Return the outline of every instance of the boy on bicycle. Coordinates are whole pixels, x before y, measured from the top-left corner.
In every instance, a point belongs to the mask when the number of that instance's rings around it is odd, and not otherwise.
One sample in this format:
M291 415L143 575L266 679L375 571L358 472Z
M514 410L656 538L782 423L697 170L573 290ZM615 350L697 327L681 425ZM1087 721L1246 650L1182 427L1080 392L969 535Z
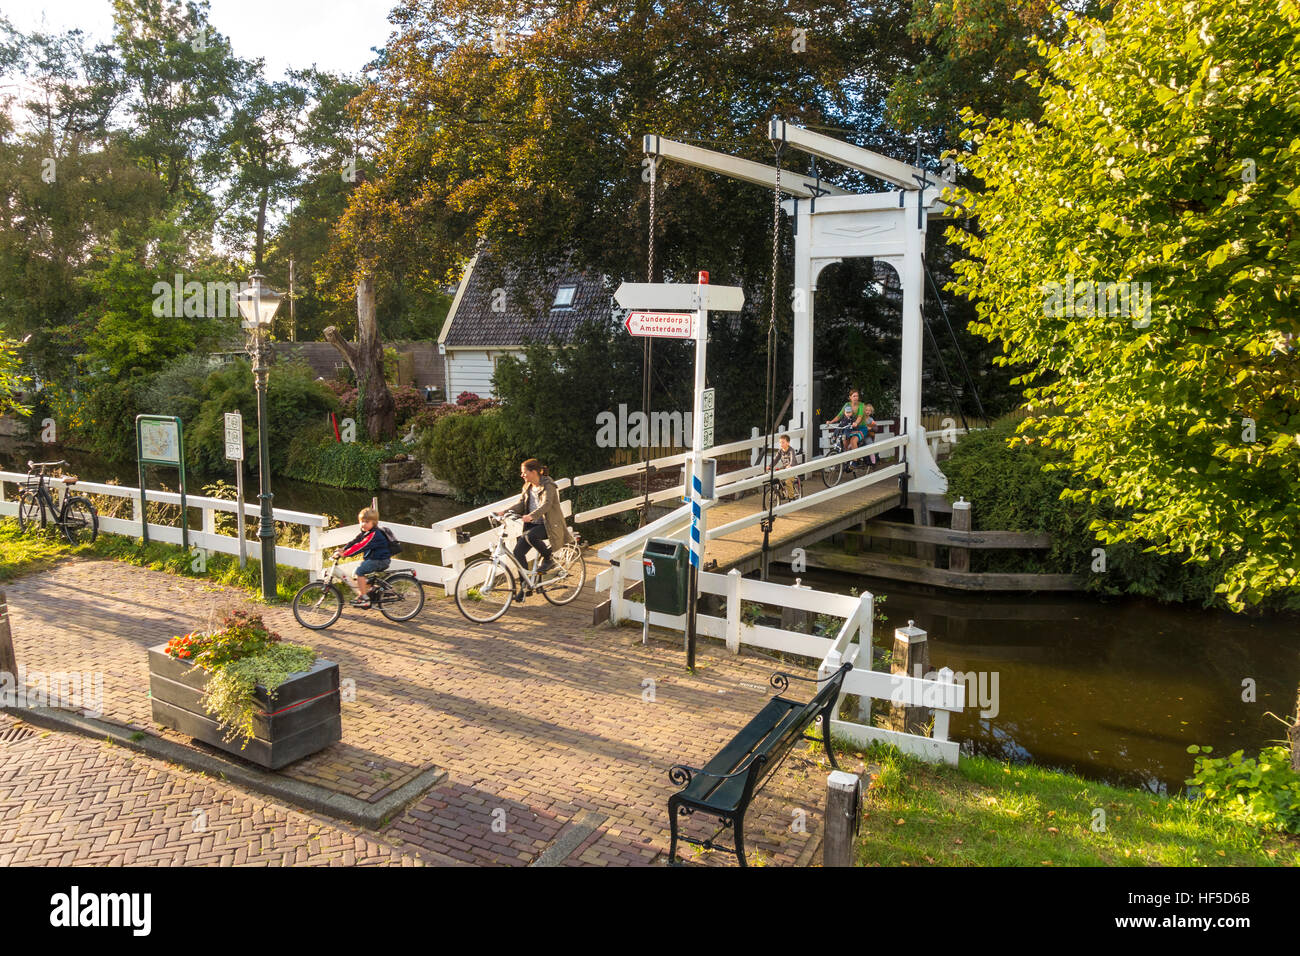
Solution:
M795 454L791 446L788 434L781 434L778 439L779 447L775 462L775 471L795 466ZM787 498L792 499L796 497L796 483L800 479L783 479L782 482Z
M359 608L369 608L371 604L368 594L369 584L366 575L387 569L391 562L391 550L387 535L378 527L378 512L372 508L364 508L358 514L361 531L342 549L342 557L348 557L361 553L364 558L356 568L353 576L348 576L347 580L358 591L358 597L350 603Z

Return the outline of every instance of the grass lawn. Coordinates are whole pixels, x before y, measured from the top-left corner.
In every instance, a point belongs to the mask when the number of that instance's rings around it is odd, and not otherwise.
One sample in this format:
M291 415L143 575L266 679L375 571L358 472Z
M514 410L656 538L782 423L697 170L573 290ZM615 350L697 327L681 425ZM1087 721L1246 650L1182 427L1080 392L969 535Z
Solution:
M1300 866L1300 836L1267 833L1230 818L1203 802L1111 787L1073 775L1031 765L1010 764L983 757L961 757L959 768L931 764L901 755L892 748L877 746L865 758L880 767L867 792L856 854L858 865L1079 866L1151 865L1174 866Z
M0 518L0 583L28 574L46 570L72 557L116 559L141 566L240 588L260 598L260 563L251 554L259 549L255 543L251 544L248 565L241 571L237 557L213 553L206 555L206 569L201 572L194 570L195 556L187 553L178 545L153 542L142 546L138 540L118 535L100 533L94 543L71 547L54 527L28 534L20 533L16 517ZM277 598L287 603L307 581L307 572L277 565Z

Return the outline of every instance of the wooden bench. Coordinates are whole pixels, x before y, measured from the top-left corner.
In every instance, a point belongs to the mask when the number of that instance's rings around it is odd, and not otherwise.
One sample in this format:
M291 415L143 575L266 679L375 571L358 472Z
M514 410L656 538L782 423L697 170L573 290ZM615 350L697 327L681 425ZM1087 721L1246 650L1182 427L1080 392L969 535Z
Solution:
M799 740L821 740L834 770L839 770L831 746L829 730L845 676L853 667L847 662L833 674L820 680L779 673L771 675L770 684L779 693L701 769L677 764L669 770L670 781L683 788L668 799L671 836L669 863L676 866L679 816L688 816L698 811L719 819L723 828L732 827L734 848L713 843L721 831L702 841L680 836L683 841L709 849L717 848L736 853L741 867L747 866L744 847L744 814L756 792ZM824 685L809 702L797 702L781 696L791 678ZM820 716L822 720L822 738L811 736L804 732Z

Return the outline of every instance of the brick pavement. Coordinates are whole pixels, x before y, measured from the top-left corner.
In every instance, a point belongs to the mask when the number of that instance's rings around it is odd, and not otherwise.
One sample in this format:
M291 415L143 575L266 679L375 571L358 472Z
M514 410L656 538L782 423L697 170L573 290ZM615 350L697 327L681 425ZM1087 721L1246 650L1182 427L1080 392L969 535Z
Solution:
M216 781L118 747L72 735L37 730L17 741L0 743L0 866L17 865L388 865L411 866L452 863L451 859L411 848L397 849L381 837L267 802ZM0 737L22 724L0 714Z
M680 643L661 641L642 648L639 628L591 627L588 602L555 609L536 597L492 626L471 625L433 588L418 620L401 626L351 608L325 633L300 629L288 608L263 609L269 625L339 664L342 678L356 681L355 701L343 703L343 742L284 770L290 776L374 801L431 764L448 770L448 779L390 822L384 835L436 854L476 864L521 865L532 861L586 809L609 816L603 826L569 855L565 865L645 864L663 860L667 849L668 766L679 761L700 765L762 707L768 674L782 666L757 654L731 655L719 646L704 647L696 675L685 674ZM242 592L111 561L79 560L7 586L18 661L28 669L104 670L104 718L160 733L150 722L146 648L206 623L216 607L254 604ZM751 862L791 864L818 838L827 766L796 750L756 801L747 820ZM698 856L701 862L733 865L726 853ZM711 832L701 820L687 822L692 834Z

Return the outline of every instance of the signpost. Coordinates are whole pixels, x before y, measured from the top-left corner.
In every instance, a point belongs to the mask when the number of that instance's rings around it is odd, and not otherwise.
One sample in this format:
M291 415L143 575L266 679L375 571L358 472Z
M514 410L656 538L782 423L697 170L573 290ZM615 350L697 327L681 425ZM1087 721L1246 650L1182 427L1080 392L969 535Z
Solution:
M224 414L225 444L225 458L235 462L237 478L237 499L238 509L236 513L240 564L242 570L246 565L246 541L245 536L243 471L244 451L243 445L242 414L236 411Z
M706 506L701 479L705 449L713 445L713 389L706 389L707 318L709 310L740 311L745 300L742 288L708 285L708 272L700 271L697 285L650 283L623 283L615 293L615 300L621 307L634 310L624 323L630 334L695 339L694 409L689 490L691 502L690 559L687 626L687 668L693 671L695 666L696 622L699 585L698 576L702 563L706 530Z
M690 339L695 337L696 314L692 312L665 312L635 311L630 313L625 321L625 327L630 334L638 336Z
M179 468L182 545L188 551L188 531L182 421L179 417L148 415L137 415L136 420L138 468L140 484L140 498L142 541L148 544L148 524L146 498L145 466L149 464L173 466Z

